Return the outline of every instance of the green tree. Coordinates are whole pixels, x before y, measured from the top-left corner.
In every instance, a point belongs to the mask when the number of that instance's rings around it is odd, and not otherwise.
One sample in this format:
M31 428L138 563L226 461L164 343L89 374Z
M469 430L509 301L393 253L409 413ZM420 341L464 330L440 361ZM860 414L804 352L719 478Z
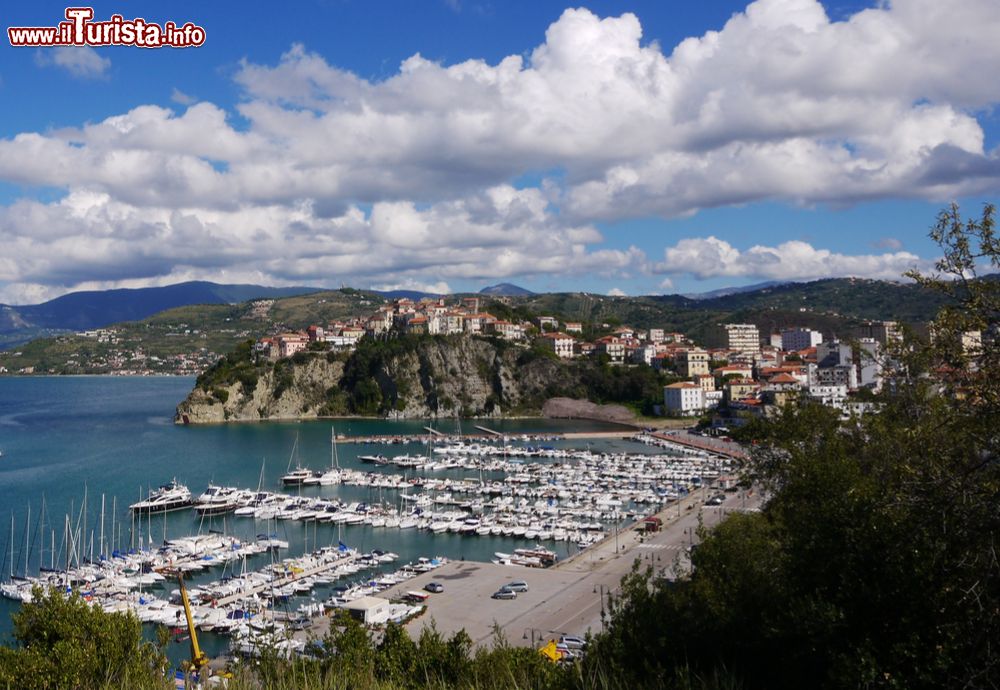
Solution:
M25 604L12 617L17 648L0 647L0 688L161 688L167 685L165 676L166 660L159 648L143 639L140 621L133 616L119 613L109 614L87 602L76 592L66 595L55 589L46 591L36 587L33 602Z
M955 207L941 214L932 234L945 251L936 277L914 276L920 282L949 296L951 302L936 319L931 340L910 337L893 351L896 363L879 412L844 422L833 411L807 402L784 408L774 419L754 421L740 432L741 439L754 445L746 476L771 496L760 514L734 515L710 532L692 558L692 572L671 584L653 580L638 570L623 582L623 596L612 603L608 632L598 636L585 664L584 678L603 673L637 687L658 684L687 670L702 679L725 671L749 688L896 688L997 687L1000 683L1000 563L996 555L996 535L1000 533L1000 367L997 351L997 326L1000 321L1000 282L976 277L978 269L1000 267L1000 250L993 232L993 208L988 206L980 219L962 221ZM961 348L961 336L972 330L984 333L979 352Z

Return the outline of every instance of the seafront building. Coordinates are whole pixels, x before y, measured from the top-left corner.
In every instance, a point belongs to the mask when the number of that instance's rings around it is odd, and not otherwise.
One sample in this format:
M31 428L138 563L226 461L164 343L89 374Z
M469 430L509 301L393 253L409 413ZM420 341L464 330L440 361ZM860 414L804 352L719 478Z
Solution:
M664 387L664 406L669 413L681 416L697 415L703 413L706 408L704 388L694 383L688 382L678 382Z

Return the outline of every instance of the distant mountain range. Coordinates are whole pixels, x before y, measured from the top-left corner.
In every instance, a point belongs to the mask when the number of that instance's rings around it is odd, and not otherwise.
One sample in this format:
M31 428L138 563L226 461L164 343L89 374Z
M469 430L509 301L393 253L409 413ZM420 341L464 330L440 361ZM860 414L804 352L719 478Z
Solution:
M485 287L478 292L481 294L491 296L526 296L536 294L531 291L519 286L509 283L501 283L491 286Z
M168 309L196 304L219 304L238 303L257 298L286 297L316 292L317 288L303 287L279 288L245 284L219 284L201 281L194 281L161 287L78 292L67 294L41 304L13 306L0 304L0 349L9 348L36 338L68 332L100 328L118 322L140 320Z
M698 293L685 293L681 296L694 300L705 300L712 299L750 292L754 292L785 285L792 285L794 281L769 281L750 285L735 287L729 287Z
M892 319L914 323L927 322L947 299L912 283L845 278L803 282L767 282L743 287L725 288L692 295L659 295L611 299L585 293L534 293L509 282L482 288L479 296L506 296L538 313L555 313L574 320L619 322L638 327L665 327L686 332L711 344L713 340L711 325L729 321L758 323L764 333L790 325L802 325L833 333L847 332L850 323L865 319ZM42 304L21 306L0 305L0 350L9 349L32 340L124 322L137 322L173 308L240 303L257 298L293 298L279 301L271 318L285 324L304 325L330 318L346 318L372 308L363 301L366 291L346 290L326 292L321 303L298 302L294 298L320 292L310 287L276 288L256 285L189 282L158 288L123 289L71 293ZM419 291L397 290L378 293L381 297L418 299L434 295ZM997 280L996 274L984 279Z
M425 298L432 297L439 297L440 295L433 293L424 292L415 290L398 289L385 291L372 290L372 292L390 300L401 299L408 299L418 301Z

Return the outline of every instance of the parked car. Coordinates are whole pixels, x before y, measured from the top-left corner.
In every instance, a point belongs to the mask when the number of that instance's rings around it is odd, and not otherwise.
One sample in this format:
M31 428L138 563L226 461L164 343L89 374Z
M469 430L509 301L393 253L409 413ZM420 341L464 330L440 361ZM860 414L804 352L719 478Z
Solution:
M429 592L434 593L440 593L444 591L444 587L441 583L432 581L425 585L424 589Z
M516 592L526 592L530 589L525 581L512 581L505 585L504 588Z
M497 599L501 599L505 600L517 598L517 592L506 587L503 587L497 591L493 593L492 598Z
M558 645L563 646L569 649L581 649L585 648L587 644L586 640L577 636L567 635L562 635L559 640Z

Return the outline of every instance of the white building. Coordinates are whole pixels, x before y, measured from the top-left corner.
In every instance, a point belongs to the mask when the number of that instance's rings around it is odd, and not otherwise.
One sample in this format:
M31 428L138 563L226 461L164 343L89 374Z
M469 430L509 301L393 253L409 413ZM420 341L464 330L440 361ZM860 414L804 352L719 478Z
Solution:
M574 349L575 339L562 333L546 333L539 337L539 341L545 346L549 348L560 358L570 358L574 357Z
M838 408L842 408L847 399L848 389L846 385L809 385L808 392L810 398L824 405Z
M624 362L625 356L625 342L619 338L612 336L607 336L599 339L596 343L597 351L608 356L612 364L620 364Z
M390 602L385 599L369 596L364 596L348 602L342 607L348 611L351 617L366 625L376 625L385 623L389 620L390 614Z
M695 383L687 382L678 382L664 387L664 405L667 412L684 416L701 414L706 408L706 397L704 389Z
M652 365L653 358L656 354L656 346L651 344L636 347L630 350L630 358L633 363L643 363L650 366Z
M818 346L823 341L822 334L818 331L807 329L798 328L781 331L781 342L780 346L783 351L790 352L799 351Z
M760 352L760 337L758 327L753 324L725 324L724 328L726 332L727 349L748 354L755 354Z
M884 364L881 345L874 338L861 338L858 343L857 382L859 387L869 389L876 392L880 391L882 387L882 377Z

